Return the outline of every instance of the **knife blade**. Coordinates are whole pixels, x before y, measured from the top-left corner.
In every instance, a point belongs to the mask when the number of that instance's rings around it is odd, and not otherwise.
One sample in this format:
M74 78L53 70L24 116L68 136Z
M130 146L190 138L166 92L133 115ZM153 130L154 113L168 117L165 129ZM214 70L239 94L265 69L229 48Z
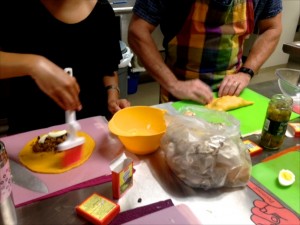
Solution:
M19 186L23 187L32 191L42 193L48 193L48 188L44 182L32 174L32 172L23 166L19 164L13 160L9 159L10 166L11 170L13 183L14 183Z

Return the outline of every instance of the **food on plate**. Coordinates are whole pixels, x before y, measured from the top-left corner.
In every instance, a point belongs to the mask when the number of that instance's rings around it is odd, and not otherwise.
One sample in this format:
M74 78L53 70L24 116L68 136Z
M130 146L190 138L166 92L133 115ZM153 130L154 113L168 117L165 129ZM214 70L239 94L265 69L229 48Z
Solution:
M38 136L36 141L35 142L32 147L32 150L35 152L44 152L57 151L57 145L65 141L68 135L66 130L60 130L58 131L52 131L47 134L41 135L43 136Z
M242 107L254 104L254 102L246 100L240 97L236 96L231 96L227 95L222 97L213 99L213 101L205 106L207 108L220 111L226 111L239 108Z
M68 135L63 129L62 131L55 131L44 134L33 139L28 142L19 153L18 157L21 163L25 166L32 171L40 173L56 174L65 172L81 165L90 157L95 147L95 142L91 136L84 132L80 131L78 132L78 136L81 136L85 138L85 142L82 151L82 155L79 161L67 167L63 167L61 164L65 151L57 151L54 145L55 141L59 142L62 141L63 137Z
M293 172L289 170L283 169L279 171L278 179L279 183L283 186L288 186L292 185L295 181L295 176Z

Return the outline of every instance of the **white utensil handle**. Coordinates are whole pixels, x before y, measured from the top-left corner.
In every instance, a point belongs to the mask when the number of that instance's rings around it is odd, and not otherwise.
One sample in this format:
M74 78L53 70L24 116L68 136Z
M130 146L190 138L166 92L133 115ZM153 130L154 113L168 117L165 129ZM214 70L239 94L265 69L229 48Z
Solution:
M71 76L73 76L73 71L71 67L68 67L63 70Z
M76 121L76 114L74 110L67 110L66 112L65 110L65 114L66 122L68 123L72 123L70 122ZM63 70L71 76L73 76L73 71L71 67L68 67Z

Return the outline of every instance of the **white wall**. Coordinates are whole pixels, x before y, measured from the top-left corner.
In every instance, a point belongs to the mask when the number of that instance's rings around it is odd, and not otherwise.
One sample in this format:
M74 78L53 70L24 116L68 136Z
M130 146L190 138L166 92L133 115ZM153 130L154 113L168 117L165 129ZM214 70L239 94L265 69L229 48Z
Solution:
M266 61L262 67L263 68L275 66L285 64L287 63L289 58L289 54L283 52L282 49L283 44L286 43L293 42L295 36L296 30L300 15L300 0L282 0L283 2L282 22L283 26L283 31L280 39L276 49L275 50L268 60ZM249 51L250 47L255 39L256 35L254 35L248 40L247 40L244 51L245 51L245 53Z

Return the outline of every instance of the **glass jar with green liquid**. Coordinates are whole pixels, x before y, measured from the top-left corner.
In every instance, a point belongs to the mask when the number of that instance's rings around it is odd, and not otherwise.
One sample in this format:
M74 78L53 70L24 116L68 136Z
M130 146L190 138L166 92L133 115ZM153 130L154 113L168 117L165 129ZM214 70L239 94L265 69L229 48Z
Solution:
M292 105L293 101L291 97L281 94L277 94L273 96L270 100L266 114L265 121L262 130L261 138L260 142L260 146L266 149L275 150L279 149L283 142L285 138L285 134L292 111Z

